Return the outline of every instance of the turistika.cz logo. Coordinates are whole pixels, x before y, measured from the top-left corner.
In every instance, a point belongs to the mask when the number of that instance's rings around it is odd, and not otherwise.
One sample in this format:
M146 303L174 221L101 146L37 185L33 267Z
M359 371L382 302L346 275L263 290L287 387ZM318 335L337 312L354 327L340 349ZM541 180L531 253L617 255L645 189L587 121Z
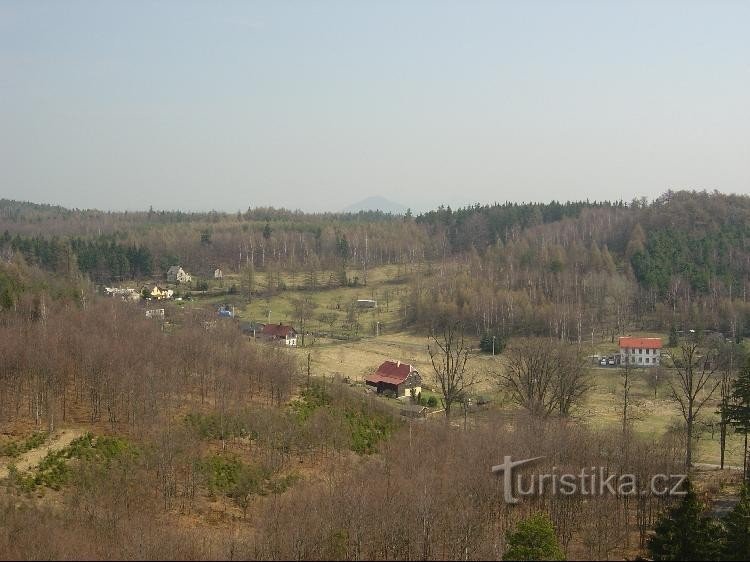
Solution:
M515 504L519 502L518 496L547 495L564 495L603 496L607 495L626 496L630 495L649 494L660 496L669 495L679 496L684 495L683 484L688 475L682 474L673 475L657 474L650 476L645 487L640 485L636 475L612 473L604 467L584 467L577 473L558 472L557 467L553 467L551 472L525 475L516 470L514 479L514 469L536 462L545 457L537 457L513 461L511 456L505 456L503 463L492 467L491 472L503 475L504 499L507 504Z

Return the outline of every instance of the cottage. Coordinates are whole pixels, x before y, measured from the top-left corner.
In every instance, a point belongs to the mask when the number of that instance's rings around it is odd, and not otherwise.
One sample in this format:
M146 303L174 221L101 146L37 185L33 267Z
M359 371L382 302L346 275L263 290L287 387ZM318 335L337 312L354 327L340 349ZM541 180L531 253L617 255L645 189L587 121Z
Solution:
M162 308L158 309L154 309L146 310L144 315L148 318L161 318L163 319L165 315L165 310Z
M386 361L381 364L376 372L365 377L365 381L366 385L373 387L380 393L391 391L398 397L404 397L415 396L421 392L421 376L410 364L402 363L399 361Z
M159 285L154 285L152 289L147 286L144 286L141 292L142 296L146 294L151 298L156 300L160 300L172 298L174 292L170 289L164 289L158 286Z
M628 364L636 366L654 367L660 365L660 357L662 345L662 338L650 338L630 337L619 337L620 359L621 364Z
M377 308L377 302L376 300L368 299L358 299L356 302L356 306L359 308Z
M223 278L223 272L221 269L217 268L214 272L214 279L217 280L222 280Z
M268 324L264 325L261 331L261 336L267 339L279 342L283 341L285 345L292 347L297 346L297 333L293 327L280 324Z
M193 279L188 273L184 271L182 267L177 265L174 265L169 268L167 272L167 281L170 283L188 283Z

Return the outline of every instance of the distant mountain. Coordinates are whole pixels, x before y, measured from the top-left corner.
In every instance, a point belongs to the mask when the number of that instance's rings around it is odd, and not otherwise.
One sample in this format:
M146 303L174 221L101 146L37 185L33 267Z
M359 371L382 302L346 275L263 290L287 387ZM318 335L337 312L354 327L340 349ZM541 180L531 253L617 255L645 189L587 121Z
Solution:
M380 196L371 196L347 207L343 209L343 212L356 213L362 211L381 211L386 213L401 214L406 213L407 207Z

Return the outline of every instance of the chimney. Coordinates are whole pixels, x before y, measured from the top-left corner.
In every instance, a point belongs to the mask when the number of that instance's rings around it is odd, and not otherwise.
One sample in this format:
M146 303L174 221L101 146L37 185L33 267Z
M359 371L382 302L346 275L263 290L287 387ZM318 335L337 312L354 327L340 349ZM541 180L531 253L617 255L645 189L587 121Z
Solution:
M400 360L397 360L397 367L400 367Z

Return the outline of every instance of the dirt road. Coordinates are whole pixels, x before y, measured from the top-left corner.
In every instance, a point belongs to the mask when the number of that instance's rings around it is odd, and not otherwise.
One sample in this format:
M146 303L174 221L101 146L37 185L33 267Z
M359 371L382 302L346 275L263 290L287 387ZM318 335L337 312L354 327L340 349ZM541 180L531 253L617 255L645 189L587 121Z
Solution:
M14 464L19 471L24 471L37 465L49 452L58 450L64 448L77 438L83 435L83 431L71 429L66 429L55 433L51 439L38 448L28 451L17 458L6 460L0 468L0 481L8 476L8 464Z

